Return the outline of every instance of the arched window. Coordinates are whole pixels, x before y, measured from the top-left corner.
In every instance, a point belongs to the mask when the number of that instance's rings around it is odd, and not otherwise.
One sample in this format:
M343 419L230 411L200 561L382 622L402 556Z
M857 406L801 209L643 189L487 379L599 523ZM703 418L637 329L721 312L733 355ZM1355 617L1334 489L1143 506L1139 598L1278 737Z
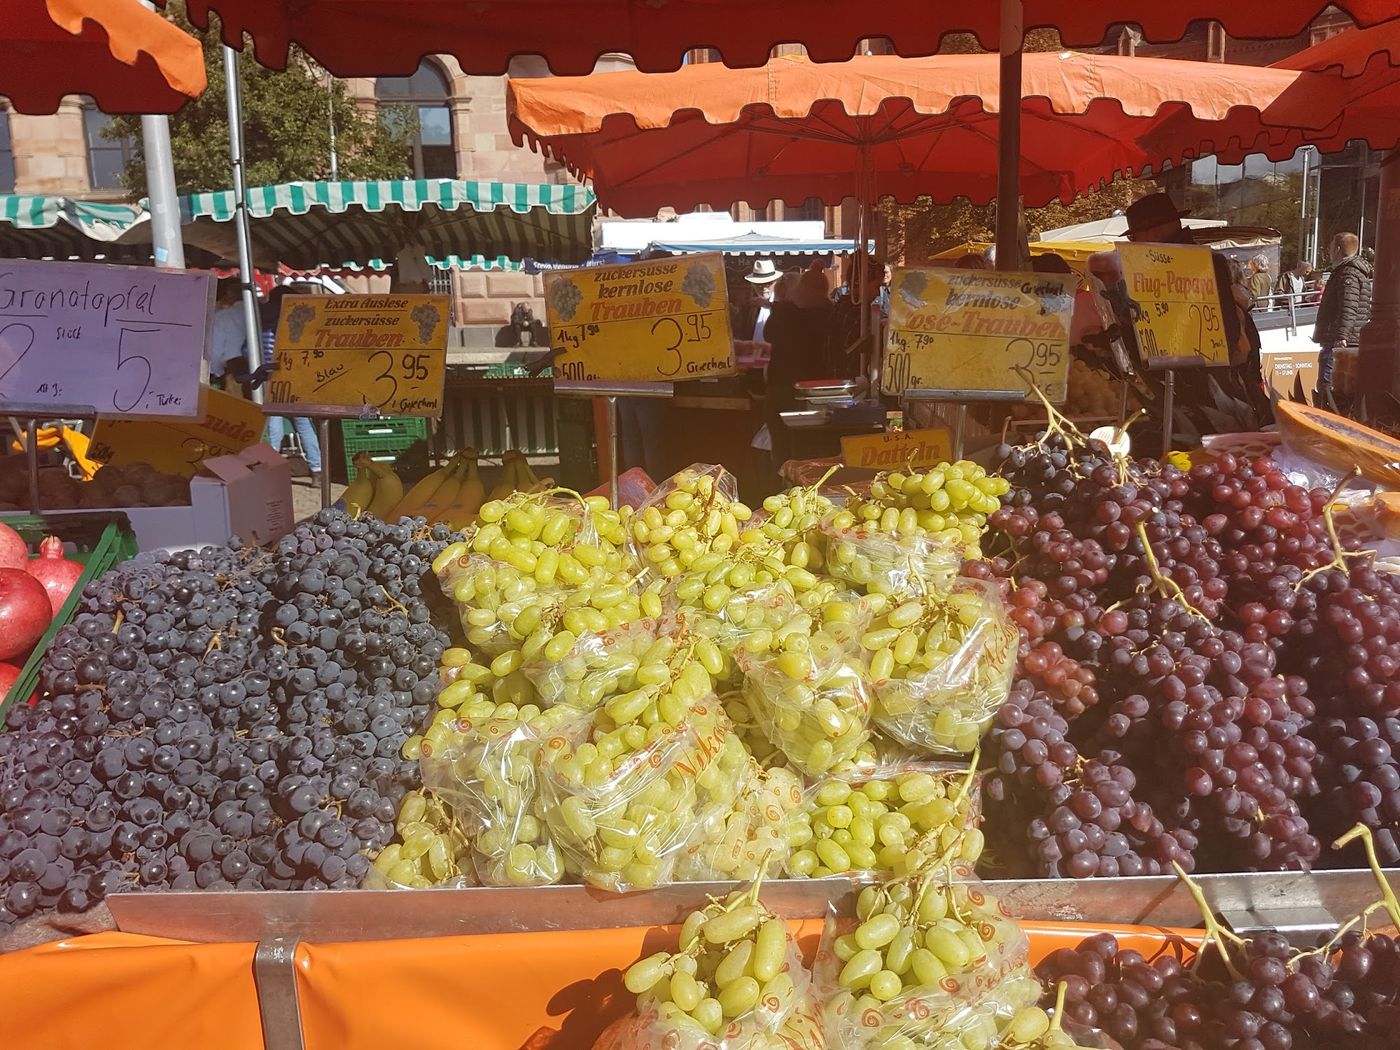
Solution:
M451 114L448 106L449 90L446 78L434 63L425 60L411 77L381 77L376 80L376 98L387 107L384 117L392 123L397 112L409 110L417 117L413 143L413 175L417 178L455 178L457 174L456 156L453 141Z
M15 173L13 148L11 138L8 111L0 105L0 192L13 192L15 188Z
M110 117L90 102L84 102L83 111L88 161L90 187L95 190L119 190L123 188L121 177L128 163L134 156L137 144L134 136L109 137L107 131L111 123Z

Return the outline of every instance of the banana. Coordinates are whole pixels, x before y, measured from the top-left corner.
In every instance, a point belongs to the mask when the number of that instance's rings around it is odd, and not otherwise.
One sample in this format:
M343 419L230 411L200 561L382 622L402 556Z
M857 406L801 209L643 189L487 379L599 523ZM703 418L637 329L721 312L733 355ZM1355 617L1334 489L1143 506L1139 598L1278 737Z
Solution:
M393 511L394 518L413 517L419 514L423 506L429 502L446 480L453 465L458 459L454 457L447 463L426 475L411 488Z
M426 501L419 507L417 514L424 517L431 522L445 510L455 505L460 488L465 477L466 461L460 457L454 457L442 482L430 499Z
M510 494L521 489L519 481L518 462L520 454L514 450L510 450L504 455L502 479L491 491L489 499L494 500L507 498Z
M461 530L472 524L485 497L484 486L477 472L476 458L473 456L466 459L466 474L459 490L456 503L437 516L434 521L447 524L457 530Z
M357 472L355 478L342 494L342 500L348 513L357 517L368 509L375 495L375 486L369 471L358 455L354 462Z
M368 512L383 521L397 521L390 517L394 509L403 498L404 493L402 483L391 465L372 462L368 468L374 477L375 491Z

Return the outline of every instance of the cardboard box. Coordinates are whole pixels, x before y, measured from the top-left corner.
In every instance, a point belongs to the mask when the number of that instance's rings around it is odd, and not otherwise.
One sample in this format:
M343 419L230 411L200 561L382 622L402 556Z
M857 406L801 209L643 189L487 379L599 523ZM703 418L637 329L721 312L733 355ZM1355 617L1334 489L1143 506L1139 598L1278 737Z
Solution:
M166 548L179 549L223 544L235 534L247 544L265 545L292 531L294 518L290 463L266 444L252 445L241 453L204 460L199 474L190 481L191 505L170 507L116 508L70 513L125 514L142 551Z

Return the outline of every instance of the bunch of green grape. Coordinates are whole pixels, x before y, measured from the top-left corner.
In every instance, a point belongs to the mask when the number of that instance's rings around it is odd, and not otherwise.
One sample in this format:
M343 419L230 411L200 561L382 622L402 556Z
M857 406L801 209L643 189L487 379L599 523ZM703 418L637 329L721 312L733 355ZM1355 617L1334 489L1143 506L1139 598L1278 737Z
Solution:
M396 840L380 851L373 861L370 885L380 882L386 885L413 888L424 888L455 882L469 884L468 873L472 870L469 846L465 836L449 806L441 800L421 791L409 791L401 800L396 820Z
M533 685L519 669L514 670L504 677L498 677L492 669L496 662L485 664L475 662L470 650L454 647L445 651L440 663L439 675L444 684L437 697L437 707L428 723L421 732L409 736L402 747L402 756L409 761L419 761L424 754L431 756L447 747L460 731L458 724L461 720L480 722L495 720L531 723L540 718L541 713ZM551 726L545 721L535 726L538 732L548 732Z
M860 639L874 693L876 725L894 739L918 750L938 754L972 754L994 715L1007 698L1014 672L1019 636L997 592L982 580L958 579L947 590L933 589L895 606L872 623Z
M691 467L675 475L666 489L653 494L655 502L629 517L626 523L633 551L639 563L663 578L680 576L706 554L726 554L739 544L740 524L752 518L752 509L726 495L721 478L714 473Z
M777 649L761 655L742 653L737 660L744 675L743 695L746 705L766 737L781 750L795 769L809 776L820 776L852 761L869 739L871 703L860 659L838 645L818 654L812 644L813 636L794 632L775 642Z
M967 558L980 558L980 540L988 517L1000 507L1000 497L1009 490L1009 481L969 461L962 460L934 467L925 472L893 473L872 481L869 497L853 499L832 520L837 529L860 527L906 538L922 536L960 548Z
M649 701L640 715L631 700L624 699L625 713L611 702L542 742L542 804L549 830L565 856L566 867L589 884L616 891L651 887L670 880L680 855L710 818L733 811L749 758L716 701L686 698L676 722L667 721L656 703ZM677 681L675 688L688 693L688 687ZM614 714L634 716L620 721Z
M949 766L834 777L815 784L800 807L788 818L787 840L793 851L787 862L787 874L798 877L822 877L856 870L906 876L925 867L933 857L949 857L973 866L981 855L985 840L977 824L981 813L974 771Z
M765 769L753 758L749 758L733 808L727 812L715 811L707 815L697 826L695 835L678 862L675 874L676 881L746 881L778 874L787 858L786 825L793 811L801 804L803 795L801 777L784 767Z
M662 1040L661 1045L671 1046L695 1031L714 1037L727 1030L727 1043L737 1022L740 1028L734 1044L746 1047L768 1047L764 1034L775 1034L808 997L808 984L797 946L789 937L784 923L758 902L756 888L735 893L687 916L681 927L678 952L660 952L634 963L624 974L624 985L638 996L638 1013L655 1010L660 1024L678 1029L676 1039Z
M817 987L824 996L828 1035L845 1047L907 1050L985 1050L999 1045L1001 1034L1017 1022L1028 1030L1033 1021L1020 1013L1038 1002L1040 987L1027 963L1028 940L994 897L975 881L965 881L969 868L932 868L919 875L866 887L857 898L855 922L829 922L818 957Z

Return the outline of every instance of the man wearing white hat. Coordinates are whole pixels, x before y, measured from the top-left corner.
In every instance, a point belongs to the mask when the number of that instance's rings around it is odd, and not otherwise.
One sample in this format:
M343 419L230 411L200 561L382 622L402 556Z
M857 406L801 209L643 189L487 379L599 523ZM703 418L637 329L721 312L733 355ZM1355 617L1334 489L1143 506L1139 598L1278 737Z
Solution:
M751 339L755 342L765 342L764 332L774 301L776 284L783 276L771 259L758 259L745 280L754 287L754 296L751 304L746 304L735 332L736 338Z

